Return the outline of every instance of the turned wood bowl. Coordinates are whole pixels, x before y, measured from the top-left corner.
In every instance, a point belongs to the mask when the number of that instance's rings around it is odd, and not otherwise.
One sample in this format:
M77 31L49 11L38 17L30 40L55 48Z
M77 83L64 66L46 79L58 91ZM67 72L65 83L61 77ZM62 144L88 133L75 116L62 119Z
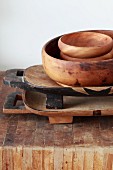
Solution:
M86 32L95 32L108 35L109 36L113 39L113 30L87 30L84 32L88 31ZM85 31L80 31L83 32Z
M60 53L60 58L64 60L78 62L80 62L85 61L83 62L87 61L85 62L90 61L98 61L105 60L113 58L113 47L112 50L108 53L101 56L96 57L92 58L74 58L67 55L61 52Z
M112 85L113 83L113 59L111 59L96 61L88 60L87 62L85 61L76 61L78 62L68 61L60 59L60 51L58 47L58 41L61 36L51 40L45 44L42 50L42 61L44 69L47 75L56 82L60 83L58 84L63 84L69 86L97 86ZM110 34L110 35L113 39L113 31L108 31L101 30L104 31L104 34ZM100 30L92 30L95 31L102 31Z
M113 41L111 37L107 35L95 32L76 32L74 33L66 34L59 38L58 42L58 46L62 53L63 53L71 57L80 58L90 58L95 57L106 54L107 53L111 50L113 45Z

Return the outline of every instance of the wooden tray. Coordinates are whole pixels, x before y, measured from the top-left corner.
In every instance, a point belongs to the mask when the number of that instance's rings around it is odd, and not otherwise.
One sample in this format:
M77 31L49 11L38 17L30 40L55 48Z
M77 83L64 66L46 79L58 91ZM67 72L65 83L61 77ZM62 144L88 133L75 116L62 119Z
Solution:
M64 108L62 109L47 109L46 106L46 95L38 92L28 91L27 91L22 94L21 94L17 92L10 94L7 98L4 105L3 112L8 114L10 113L19 114L17 113L23 114L30 113L37 114L43 116L48 116L50 124L51 123L72 123L73 121L73 116L104 116L113 115L113 105L112 107L113 101L113 96L101 97L81 97L65 96L64 99ZM18 105L16 104L18 100L22 100L21 105Z

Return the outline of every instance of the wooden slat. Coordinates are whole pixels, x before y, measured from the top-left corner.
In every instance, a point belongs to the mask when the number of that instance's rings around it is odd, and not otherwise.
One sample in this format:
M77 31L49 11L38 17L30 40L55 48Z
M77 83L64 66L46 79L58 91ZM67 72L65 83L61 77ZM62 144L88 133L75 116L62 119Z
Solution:
M22 151L23 153L22 146L17 146L19 147L13 147L13 158L14 166L14 170L22 170L22 153L23 155Z
M73 170L75 169L78 170L83 170L84 166L83 168L84 160L84 150L83 152L82 148L75 148L75 151L73 161Z
M104 159L103 161L104 153L102 148L98 148L98 149L97 151L97 147L94 152L94 167L93 165L94 170L98 170L96 169L101 170L103 170L103 165L104 161L103 163Z
M106 170L113 170L113 148L108 148L107 162Z
M0 169L2 170L2 151L3 149L0 145Z
M108 149L105 148L103 152L104 152L103 161L103 170L108 170L107 165L108 157L109 151L108 150L110 149L106 148Z
M84 165L84 170L93 170L93 162L94 154L93 149L86 149L88 150L84 151L84 164L83 167Z
M32 147L24 147L23 150L23 158L22 169L25 170L32 170Z
M54 150L54 170L62 170L63 168L63 148L55 147Z
M36 169L43 170L42 167L42 162L43 164L42 159L42 148L40 147L41 148L37 147L33 147L32 154L32 166L33 170L38 170Z
M71 148L66 148L68 147L64 148L64 152L63 157L64 157L63 164L63 169L67 170L71 170L73 168L72 164L73 160L72 161L73 155L73 153Z
M4 147L6 148L3 148L3 153L2 158L3 156L2 165L2 170L13 170L14 169L13 164L13 155L12 148L8 147Z
M52 147L45 149L43 151L44 155L43 159L44 165L44 169L47 170L53 170L54 168L54 155L53 157L54 153L54 148L50 148Z

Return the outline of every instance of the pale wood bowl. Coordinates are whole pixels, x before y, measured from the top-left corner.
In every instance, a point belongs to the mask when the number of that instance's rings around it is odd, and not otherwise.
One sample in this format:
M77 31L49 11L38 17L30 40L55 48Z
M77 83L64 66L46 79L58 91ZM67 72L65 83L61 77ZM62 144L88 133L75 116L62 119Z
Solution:
M73 33L64 35L61 37L60 38L58 42L59 49L65 54L71 57L80 58L90 58L95 57L106 54L107 53L111 50L113 45L113 41L111 37L107 35L95 32L77 32Z
M47 75L56 82L66 85L71 86L100 86L109 85L113 84L113 59L109 59L100 61L93 61L77 62L61 60L60 57L60 51L58 47L58 41L60 37L58 37L54 39L49 41L50 42L46 43L42 50L42 61L44 69Z

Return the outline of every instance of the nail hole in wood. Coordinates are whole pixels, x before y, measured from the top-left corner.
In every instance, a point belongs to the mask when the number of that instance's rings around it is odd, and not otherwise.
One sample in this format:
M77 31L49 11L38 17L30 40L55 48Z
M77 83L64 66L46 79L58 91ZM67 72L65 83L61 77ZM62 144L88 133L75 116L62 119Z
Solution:
M93 116L101 116L101 110L94 110L93 112Z
M25 71L18 70L16 76L18 76L22 77L23 76L23 72Z

